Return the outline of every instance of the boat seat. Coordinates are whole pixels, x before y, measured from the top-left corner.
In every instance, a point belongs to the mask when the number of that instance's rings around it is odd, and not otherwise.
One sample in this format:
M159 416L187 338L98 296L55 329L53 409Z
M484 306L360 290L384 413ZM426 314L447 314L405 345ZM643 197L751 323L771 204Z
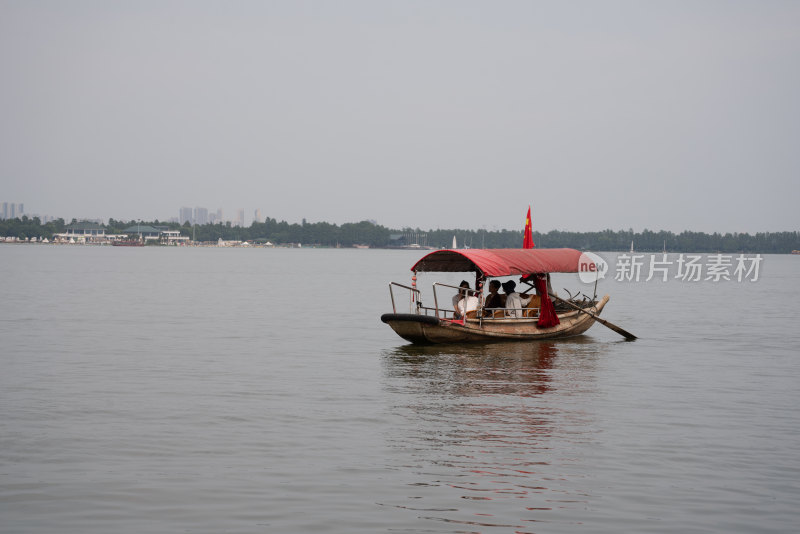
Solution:
M538 295L533 295L530 301L526 306L524 312L524 317L534 317L538 316L541 305L541 297Z

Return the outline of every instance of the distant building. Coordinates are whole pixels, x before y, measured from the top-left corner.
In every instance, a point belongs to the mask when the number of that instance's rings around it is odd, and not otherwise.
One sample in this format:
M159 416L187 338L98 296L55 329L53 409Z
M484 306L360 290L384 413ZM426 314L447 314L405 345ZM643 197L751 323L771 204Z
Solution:
M8 219L21 218L24 214L24 205L21 203L17 204L13 203L3 202L0 208L0 219Z
M53 242L85 243L90 242L102 242L106 241L105 229L100 223L89 221L80 221L66 226L64 232L53 235Z
M77 222L67 225L64 232L67 236L98 237L105 236L105 228L100 224L96 222L84 221Z
M123 230L124 233L130 235L141 235L145 240L152 239L158 239L162 233L169 230L168 227L162 226L138 225L133 225Z
M244 209L240 209L238 210L237 211L237 217L235 223L234 221L234 226L243 227L244 227L244 219L245 215Z
M175 230L168 230L160 232L159 239L162 244L169 245L175 245L175 246L188 244L190 239L188 236L182 236L179 231Z
M210 212L208 215L208 222L211 224L221 224L223 221L223 213L221 209L219 209L214 212Z
M403 234L390 234L389 239L389 247L403 247L408 245L407 236Z
M186 207L182 207L179 211L179 221L181 225L186 224L184 223L188 222L193 225L194 221L193 211L192 208Z
M208 213L208 208L196 207L194 211L194 223L199 225L203 225L208 224L209 220Z
M264 220L260 209L256 209L254 213L254 222L264 222Z

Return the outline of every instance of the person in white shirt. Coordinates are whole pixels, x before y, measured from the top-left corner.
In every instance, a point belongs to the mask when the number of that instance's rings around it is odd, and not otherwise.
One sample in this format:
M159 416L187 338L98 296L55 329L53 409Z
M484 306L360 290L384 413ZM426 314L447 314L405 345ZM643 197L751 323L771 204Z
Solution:
M455 317L458 318L464 317L468 313L472 311L477 311L479 304L479 299L468 291L470 288L468 281L462 281L459 287L461 288L458 293L454 296L452 300L455 312Z
M523 317L524 315L523 309L531 300L533 296L525 296L521 295L515 291L516 284L512 279L502 284L503 289L506 295L506 300L505 305L506 311L505 313L506 317Z

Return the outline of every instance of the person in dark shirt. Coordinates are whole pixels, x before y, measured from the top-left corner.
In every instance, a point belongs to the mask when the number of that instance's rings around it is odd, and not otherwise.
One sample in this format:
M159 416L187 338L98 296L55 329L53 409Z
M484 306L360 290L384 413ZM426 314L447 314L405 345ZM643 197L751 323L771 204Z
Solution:
M504 296L499 294L498 292L502 284L497 280L491 280L488 287L488 293L485 299L484 308L488 309L486 316L492 315L496 313L498 308L503 308L505 304ZM502 315L502 311L500 311L500 315Z

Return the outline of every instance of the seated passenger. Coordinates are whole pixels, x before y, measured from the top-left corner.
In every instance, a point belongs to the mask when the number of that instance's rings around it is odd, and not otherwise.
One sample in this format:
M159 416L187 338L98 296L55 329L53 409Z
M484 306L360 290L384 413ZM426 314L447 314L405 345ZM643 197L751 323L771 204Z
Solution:
M459 287L461 288L457 294L453 298L454 309L456 318L460 318L466 316L474 317L475 313L469 312L476 312L479 306L479 299L468 291L470 287L468 281L462 281Z
M460 300L464 297L464 293L463 289L459 289L459 290L452 298L452 304L455 312L458 313L458 304ZM464 288L469 289L469 284L466 280L462 280L462 281L459 285L460 288Z
M497 280L492 280L489 284L488 288L489 292L486 297L484 307L487 310L484 316L502 316L503 312L500 308L505 308L505 300L503 295L497 294L502 284Z
M479 306L479 300L475 295L471 295L463 299L459 303L459 310L458 308L459 317L465 316L469 318L473 318L476 317Z
M512 279L502 284L503 289L506 294L505 313L506 317L523 317L523 308L532 300L532 296L525 296L521 295L515 291L516 284Z

